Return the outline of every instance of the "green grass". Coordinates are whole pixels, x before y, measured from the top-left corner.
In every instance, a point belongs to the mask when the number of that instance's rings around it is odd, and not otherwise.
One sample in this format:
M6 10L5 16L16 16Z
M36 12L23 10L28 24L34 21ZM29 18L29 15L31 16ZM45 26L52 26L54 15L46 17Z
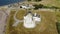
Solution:
M39 21L39 25L38 23L36 27L31 29L32 28L28 29L24 27L23 26L23 22L18 24L17 27L13 27L12 25L14 22L13 16L15 13L15 11L11 11L10 15L7 21L9 22L7 22L7 26L6 29L7 27L6 34L57 34L56 28L54 27L56 27L55 24L55 13L50 12L46 11L47 12L43 11L39 11L36 10L32 11L32 13L36 13L35 12L41 15L41 19L42 19L40 23ZM26 11L24 13L24 10L19 10L19 12L17 14L17 18L20 19L22 19L20 18L24 16ZM50 30L51 30L51 31L50 32ZM53 32L53 30L54 30L54 31Z
M56 18L59 23L60 21L60 12L56 12Z
M46 6L53 6L60 7L60 0L43 0L39 2L34 3L37 4L42 4ZM42 3L42 1L43 1L43 2ZM31 2L30 1L30 3L31 3Z
M6 33L7 34L12 34L10 33L14 34L13 33L16 34L17 34L17 32L13 26L12 28L12 25L14 22L13 16L15 12L16 11L11 11L11 13L9 14L12 14L8 17L7 24L6 30L7 28ZM15 32L13 32L13 31L14 31Z
M60 7L60 1L56 0L45 0L45 2L47 3L42 3L45 5L46 4L48 6L53 6ZM48 1L49 2L47 2L47 1ZM43 0L43 1L44 1L44 0Z
M60 12L54 12L56 13L57 25L57 29L59 34L60 34Z
M15 11L11 11L10 16L9 16L7 21L7 25L6 30L7 28L6 33L7 34L57 34L56 24L55 20L59 21L58 22L57 26L58 25L59 34L60 34L60 12L53 13L48 11L44 12L46 11L38 11L37 9L37 12L36 11L35 9L32 13L36 13L35 12L37 13L40 14L42 18L41 17L42 21L38 24L37 25L35 28L31 29L27 29L24 27L23 26L23 22L18 24L18 26L16 27L12 27L12 25L14 22L13 16L14 16ZM60 7L60 0L41 0L45 2L40 2L42 4L45 6L53 6ZM27 11L23 10L19 10L19 11L16 16L18 20L19 19L22 20L24 15L25 15ZM39 4L40 3L38 2L35 4Z
M20 20L22 20L24 15L26 14L26 11L24 10L19 10L16 15L16 18Z

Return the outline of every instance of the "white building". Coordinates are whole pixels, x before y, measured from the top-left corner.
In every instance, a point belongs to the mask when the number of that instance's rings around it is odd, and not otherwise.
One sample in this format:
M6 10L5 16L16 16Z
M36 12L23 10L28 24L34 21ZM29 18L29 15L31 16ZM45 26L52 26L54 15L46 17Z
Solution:
M41 20L40 15L36 14L37 13L33 14L30 12L28 12L24 17L23 22L23 26L26 28L34 28L35 27L37 22L39 23ZM19 20L15 22L12 26L16 26L20 23Z
M31 5L21 5L20 7L24 9L25 9L36 8Z
M36 15L38 14L36 12L33 17L33 19L36 23L37 20L38 22L41 21L40 15Z
M31 13L29 13L25 16L24 17L24 27L29 28L34 28L36 26L32 18L33 17Z
M40 22L41 20L41 18L37 16L39 15L35 14L37 13L33 14L30 12L25 16L24 17L24 25L23 23L24 27L29 28L34 28L36 25L36 21Z

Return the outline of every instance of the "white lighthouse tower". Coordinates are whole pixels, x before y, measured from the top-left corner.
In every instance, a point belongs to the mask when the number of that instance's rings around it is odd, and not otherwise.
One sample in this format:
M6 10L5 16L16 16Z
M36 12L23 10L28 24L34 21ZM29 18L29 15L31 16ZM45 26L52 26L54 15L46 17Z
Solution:
M25 16L24 17L24 25L23 23L24 27L29 28L34 28L36 26L33 20L33 17L31 12L27 12L29 13Z
M36 26L36 22L40 22L41 20L40 16L35 13L36 14L32 14L31 12L27 12L29 13L25 16L24 17L24 25L23 23L24 27L29 28L34 28Z

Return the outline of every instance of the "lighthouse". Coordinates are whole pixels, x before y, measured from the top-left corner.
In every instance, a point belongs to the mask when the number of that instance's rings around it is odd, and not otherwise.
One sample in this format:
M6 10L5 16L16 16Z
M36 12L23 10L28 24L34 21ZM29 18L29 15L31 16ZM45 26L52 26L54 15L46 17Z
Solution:
M40 22L41 20L40 15L36 14L38 13L31 14L33 13L29 12L25 15L27 16L24 16L24 22L23 26L26 28L34 28L36 26L36 22Z

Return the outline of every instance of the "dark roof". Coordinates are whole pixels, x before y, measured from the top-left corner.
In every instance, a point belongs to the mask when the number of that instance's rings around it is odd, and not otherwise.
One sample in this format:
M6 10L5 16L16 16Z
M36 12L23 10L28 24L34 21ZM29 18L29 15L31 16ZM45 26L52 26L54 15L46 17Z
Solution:
M27 14L26 12L25 16L30 13L32 15L33 15L31 11L27 11Z
M28 11L28 13L33 13L30 11Z

